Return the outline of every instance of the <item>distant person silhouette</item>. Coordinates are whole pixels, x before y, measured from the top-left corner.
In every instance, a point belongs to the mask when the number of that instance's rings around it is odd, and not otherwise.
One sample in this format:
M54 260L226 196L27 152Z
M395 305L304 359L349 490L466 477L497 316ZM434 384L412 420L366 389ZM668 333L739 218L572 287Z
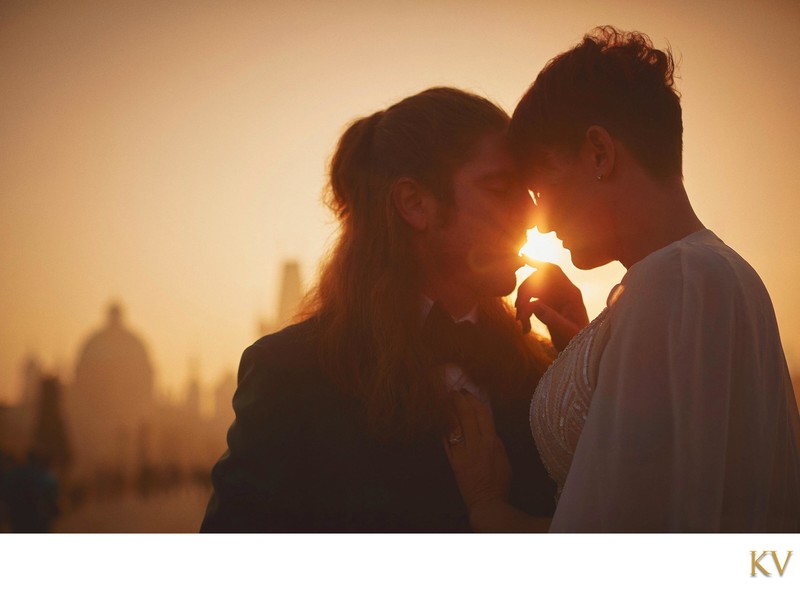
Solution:
M237 416L228 433L228 450L211 472L214 491L200 530L211 532L447 532L470 530L468 514L440 443L450 420L450 392L469 388L490 404L516 474L511 486L511 499L533 516L548 518L552 514L554 490L530 438L526 414L531 393L555 352L538 337L524 334L501 297L513 291L533 204L520 180L505 141L509 117L490 101L452 88L432 88L353 123L342 136L331 162L328 204L340 222L340 234L308 302L304 321L259 340L243 354L233 406Z
M0 449L0 532L6 532L10 530L9 514L8 503L10 476L15 466L12 456Z
M50 531L59 511L58 502L59 486L55 475L51 472L46 458L33 451L28 454L27 462L4 473L2 490L4 494L11 531L19 533L45 533Z

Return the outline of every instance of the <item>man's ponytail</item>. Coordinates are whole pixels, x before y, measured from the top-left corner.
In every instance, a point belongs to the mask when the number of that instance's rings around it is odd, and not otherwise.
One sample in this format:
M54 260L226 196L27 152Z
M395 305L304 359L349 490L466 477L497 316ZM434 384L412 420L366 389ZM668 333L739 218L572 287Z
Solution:
M345 217L352 211L354 201L366 199L369 192L368 184L372 177L371 171L375 130L383 116L384 111L379 111L370 116L358 119L351 124L341 137L331 160L329 172L330 182L330 192L327 198L327 204L340 220Z

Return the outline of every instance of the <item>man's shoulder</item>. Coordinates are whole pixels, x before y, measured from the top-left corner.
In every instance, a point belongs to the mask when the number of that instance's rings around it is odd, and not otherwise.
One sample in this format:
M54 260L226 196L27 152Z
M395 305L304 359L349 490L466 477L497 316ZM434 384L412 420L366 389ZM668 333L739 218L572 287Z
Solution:
M283 366L306 361L316 360L316 355L318 340L318 325L316 319L310 318L298 323L287 326L276 332L261 337L245 350L243 358L257 360L270 361L277 365Z
M319 385L326 382L320 370L318 351L318 326L315 319L310 319L288 326L277 332L263 336L246 349L242 355L239 370L239 385L258 386L260 391L265 388L278 386L298 388L304 385Z
M318 347L318 329L315 320L307 320L260 338L243 352L239 369L237 389L233 398L233 407L240 427L261 427L270 418L269 425L273 434L282 432L278 425L295 431L302 426L308 426L311 418L323 410L328 410L342 400L340 393L325 375L319 362Z
M286 326L275 332L263 336L254 342L251 347L267 350L277 348L282 348L303 347L315 342L318 335L318 323L317 319L312 317L299 322Z

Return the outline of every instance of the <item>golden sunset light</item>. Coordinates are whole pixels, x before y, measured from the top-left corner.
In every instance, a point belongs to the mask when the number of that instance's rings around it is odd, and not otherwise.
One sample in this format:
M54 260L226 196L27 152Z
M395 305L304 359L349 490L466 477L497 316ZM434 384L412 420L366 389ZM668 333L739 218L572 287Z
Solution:
M549 59L577 44L591 28L603 24L646 33L657 48L671 47L677 65L675 81L683 112L683 183L699 220L754 267L769 292L797 396L800 378L800 167L799 1L793 0L698 2L688 0L532 2L528 0L399 0L174 2L170 1L3 2L0 6L0 366L0 406L28 432L34 425L31 403L43 377L67 402L77 389L91 395L103 417L138 418L111 430L85 410L76 412L74 457L95 456L97 464L136 469L156 451L170 461L168 471L141 479L146 497L186 484L195 485L169 502L170 515L130 505L145 520L112 526L154 532L195 530L210 490L209 468L224 453L242 352L257 340L290 325L340 230L323 201L330 158L349 123L432 86L453 86L486 97L510 114ZM533 228L519 254L559 265L582 293L590 321L603 311L609 293L627 271L618 261L590 270L577 270L555 232L544 234ZM111 358L121 367L121 398L112 403L92 377ZM83 486L70 495L73 507L123 491L108 475L95 491ZM58 527L59 531L104 530L106 516L93 510ZM101 453L75 436L86 426L97 430L109 448ZM503 134L506 118L495 110L509 177L516 174ZM12 440L27 444L24 430L0 436L0 453ZM517 271L517 286L535 270L527 265ZM534 318L533 330L547 337L548 329ZM512 267L507 266L505 294L512 288ZM512 237L522 240L523 224Z
M567 4L552 6L510 0L499 4L439 2L420 12L415 2L398 2L389 11L375 3L355 1L344 7L283 2L89 4L7 4L0 10L3 32L0 72L7 82L0 102L5 151L1 159L0 265L4 289L0 297L0 402L18 402L22 385L20 368L29 356L69 379L82 341L102 323L107 303L118 298L152 350L159 391L180 395L186 388L191 360L197 360L201 381L210 383L236 367L241 349L258 337L259 320L271 317L277 305L281 264L297 260L305 284L312 280L335 228L320 200L327 160L341 130L351 120L429 85L455 85L483 93L510 110L545 62L599 22L644 30L659 44L669 42L680 60L678 86L684 97L686 183L703 221L753 262L773 296L791 366L800 358L799 278L793 254L800 253L800 240L791 228L800 181L790 163L797 162L795 88L798 83L787 57L800 53L792 26L799 19L795 3L775 2L762 9L748 2L724 13L687 2ZM619 267L577 275L594 315L620 274ZM556 240L528 239L531 255L568 262ZM388 70L382 55L394 56Z
M556 237L555 232L543 234L534 228L528 231L526 244L521 248L520 253L534 259L555 263L563 267L569 260L569 254L562 246L561 241Z

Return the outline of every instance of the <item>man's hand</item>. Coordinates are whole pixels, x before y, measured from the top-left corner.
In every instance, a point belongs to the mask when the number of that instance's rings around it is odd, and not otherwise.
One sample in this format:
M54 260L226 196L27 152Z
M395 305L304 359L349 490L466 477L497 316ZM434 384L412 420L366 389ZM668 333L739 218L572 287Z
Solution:
M522 322L523 330L527 333L531 330L530 316L534 315L548 327L555 348L561 352L578 331L590 323L580 291L567 277L559 266L551 263L525 258L527 264L537 269L520 285L515 305L518 319Z

